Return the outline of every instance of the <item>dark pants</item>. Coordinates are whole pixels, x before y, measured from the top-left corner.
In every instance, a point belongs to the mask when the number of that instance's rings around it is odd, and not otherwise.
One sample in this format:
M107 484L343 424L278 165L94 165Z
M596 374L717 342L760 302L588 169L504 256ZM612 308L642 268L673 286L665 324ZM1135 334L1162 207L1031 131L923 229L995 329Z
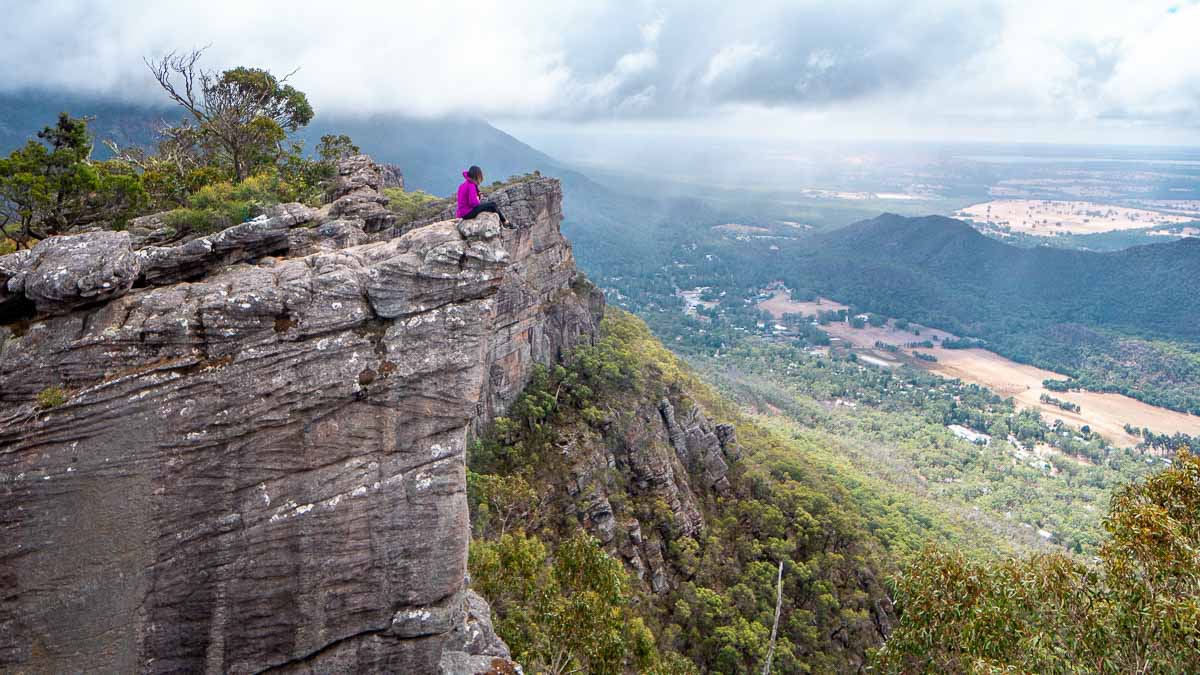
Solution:
M497 214L502 222L506 221L506 219L496 206L495 202L490 201L480 203L476 206L463 217L464 220L473 219L483 212L489 212Z

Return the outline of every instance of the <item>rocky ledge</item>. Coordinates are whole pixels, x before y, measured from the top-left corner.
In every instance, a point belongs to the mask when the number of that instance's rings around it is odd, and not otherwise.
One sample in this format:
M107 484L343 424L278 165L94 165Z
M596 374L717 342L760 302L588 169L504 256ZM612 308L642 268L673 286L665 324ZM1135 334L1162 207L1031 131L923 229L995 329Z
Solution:
M46 239L31 250L0 258L0 587L0 672L261 672L474 672L511 669L506 649L490 629L486 605L466 588L467 519L464 466L468 436L519 395L534 365L560 359L574 344L595 338L603 297L577 272L569 243L560 235L561 189L553 178L528 181L492 194L521 229L503 231L494 217L433 223L392 238L377 166L355 157L341 172L332 207L280 206L258 220L176 246L154 246L128 233L98 232Z

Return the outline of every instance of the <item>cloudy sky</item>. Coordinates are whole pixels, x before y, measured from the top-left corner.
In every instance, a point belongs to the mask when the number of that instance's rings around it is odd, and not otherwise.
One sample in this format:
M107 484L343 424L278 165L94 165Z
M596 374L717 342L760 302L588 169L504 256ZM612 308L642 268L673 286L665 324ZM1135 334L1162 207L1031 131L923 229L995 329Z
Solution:
M259 65L280 73L299 68L292 81L308 94L319 112L398 112L417 115L476 114L520 129L582 129L792 137L966 139L1022 141L1200 143L1200 3L1181 0L1033 0L946 2L941 0L694 2L651 1L441 2L315 2L122 0L114 2L0 0L0 90L51 87L146 101L158 97L141 57L206 45L208 66Z

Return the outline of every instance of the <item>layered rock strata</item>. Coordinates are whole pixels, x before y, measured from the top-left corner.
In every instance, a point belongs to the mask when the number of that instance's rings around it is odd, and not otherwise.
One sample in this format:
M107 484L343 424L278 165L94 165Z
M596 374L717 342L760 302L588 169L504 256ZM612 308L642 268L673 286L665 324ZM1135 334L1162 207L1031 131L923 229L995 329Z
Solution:
M341 170L332 209L281 206L259 220L177 246L139 248L127 234L103 232L48 239L32 250L0 258L0 588L0 671L37 672L345 672L472 672L485 663L507 663L507 651L490 630L485 606L464 583L468 539L463 455L470 432L512 403L537 363L551 363L595 335L603 298L576 270L570 246L560 233L561 193L557 180L542 179L510 187L503 195L520 230L502 230L493 216L428 224L391 239L368 233L391 224L379 210L380 171L360 157Z

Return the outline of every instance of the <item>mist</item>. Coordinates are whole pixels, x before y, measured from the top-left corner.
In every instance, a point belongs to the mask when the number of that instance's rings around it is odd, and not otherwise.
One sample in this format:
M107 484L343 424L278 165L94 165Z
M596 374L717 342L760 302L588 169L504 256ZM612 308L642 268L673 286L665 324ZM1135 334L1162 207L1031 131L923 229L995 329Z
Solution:
M990 0L965 6L939 1L760 3L751 12L722 3L642 2L618 3L446 2L434 7L416 3L372 2L333 6L303 3L287 13L270 4L218 2L175 5L137 1L118 4L60 0L9 7L0 35L0 91L47 89L146 103L161 99L141 59L207 45L204 64L213 69L249 64L288 74L321 113L342 116L392 114L422 117L465 115L499 121L502 127L541 142L581 135L604 139L674 135L735 138L1171 144L1199 141L1200 103L1200 6L1193 2L1039 2Z

